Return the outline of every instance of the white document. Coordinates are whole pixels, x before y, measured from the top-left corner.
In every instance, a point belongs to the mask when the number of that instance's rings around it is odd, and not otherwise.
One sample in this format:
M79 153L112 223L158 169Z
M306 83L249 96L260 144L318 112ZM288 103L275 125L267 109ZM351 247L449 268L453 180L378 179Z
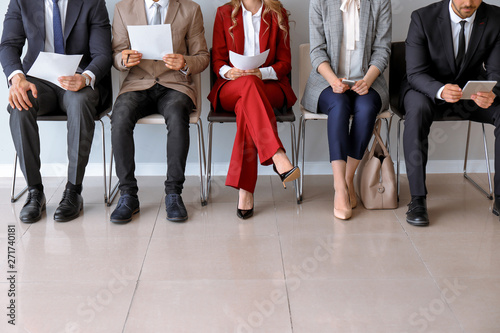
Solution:
M40 52L37 58L27 74L27 75L48 81L62 88L58 81L58 77L63 76L73 76L76 72L83 55L67 55L48 52Z
M258 55L252 56L247 56L241 55L231 51L229 53L229 59L234 67L243 70L249 70L258 68L264 64L268 56L270 50L269 49Z
M479 92L491 92L497 83L497 81L468 81L464 88L462 90L462 95L461 99L463 100L467 99L471 99L471 96Z
M173 48L171 28L171 24L163 24L159 25L145 25L127 26L132 51L135 50L142 54L142 59L157 60L161 60L165 54L173 54Z

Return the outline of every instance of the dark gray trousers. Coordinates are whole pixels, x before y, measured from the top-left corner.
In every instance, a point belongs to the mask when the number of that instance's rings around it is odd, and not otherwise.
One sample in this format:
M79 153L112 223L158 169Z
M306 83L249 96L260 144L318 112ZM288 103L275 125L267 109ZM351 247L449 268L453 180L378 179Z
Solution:
M431 126L433 121L449 117L478 122L491 124L495 126L494 134L495 136L495 166L494 187L495 195L500 196L500 105L495 104L486 109L481 109L471 100L460 101L454 104L446 103L436 104L423 94L414 90L409 90L405 96L404 101L404 106L406 113L405 119L403 140L405 160L411 195L414 196L427 196L426 179L426 167L428 159L429 135Z
M181 194L185 177L185 169L189 146L189 115L193 110L194 105L191 99L186 94L156 84L148 90L127 92L120 95L115 102L111 119L113 153L116 163L116 171L120 184L119 188L122 194L126 193L136 195L138 191L137 181L134 174L135 170L135 148L133 134L136 123L139 119L158 112L164 117L167 130L167 178L165 182L165 194Z
M68 168L68 182L77 185L81 185L83 180L86 165L87 165L91 148L95 125L94 119L99 99L99 93L97 87L94 91L91 87L86 87L77 92L67 91L51 83L31 77L27 77L28 81L34 83L38 92L38 97L34 98L30 91L28 94L33 106L28 110L13 109L8 104L8 110L10 114L10 128L16 151L19 157L20 166L29 187L43 183L40 172L41 163L40 158L40 141L37 120L38 115L67 114L67 151L69 163Z

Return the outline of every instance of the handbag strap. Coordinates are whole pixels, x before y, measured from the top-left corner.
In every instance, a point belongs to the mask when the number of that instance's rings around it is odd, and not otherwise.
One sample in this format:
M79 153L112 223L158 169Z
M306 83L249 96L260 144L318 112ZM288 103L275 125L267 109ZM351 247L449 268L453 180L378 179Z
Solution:
M389 153L382 139L380 134L381 128L381 119L377 119L373 132L374 137L374 141L371 148L369 157L371 158L374 156L375 150L377 143L381 148L385 156L389 156Z

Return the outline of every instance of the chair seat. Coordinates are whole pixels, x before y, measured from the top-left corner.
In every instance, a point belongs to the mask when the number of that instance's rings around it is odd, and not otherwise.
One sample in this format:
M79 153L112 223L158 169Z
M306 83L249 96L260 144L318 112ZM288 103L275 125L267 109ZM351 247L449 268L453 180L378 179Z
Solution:
M447 116L443 117L443 115L439 113L434 113L434 116L433 121L468 121L468 119L465 119L455 115ZM405 114L400 111L399 108L395 108L394 106L391 106L391 110L393 111L395 115L397 115L400 119L405 120Z
M152 114L142 118L137 121L137 124L164 124L165 122L164 117L160 114L156 113L158 114ZM198 121L200 117L200 112L196 112L194 111L190 113L190 124L196 124Z
M228 122L236 122L236 116L234 112L216 111L211 110L208 115L207 118L209 122L223 123ZM275 114L277 122L292 122L296 120L295 115L292 108L288 108L286 113L281 113L281 111L274 109Z
M54 114L50 114L42 115L37 117L37 121L67 121L67 115L64 113L58 113ZM104 117L111 111L111 107L109 107L97 114L94 118L95 121L101 120Z
M319 113L315 113L308 111L301 106L301 111L304 119L307 120L324 120L328 119L328 115ZM392 114L390 110L386 110L382 112L377 116L377 119L387 119L391 118Z

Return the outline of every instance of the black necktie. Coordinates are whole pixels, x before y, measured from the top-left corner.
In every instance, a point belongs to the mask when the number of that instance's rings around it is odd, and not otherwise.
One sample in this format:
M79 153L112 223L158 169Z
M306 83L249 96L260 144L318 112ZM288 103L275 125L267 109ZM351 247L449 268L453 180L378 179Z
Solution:
M460 34L459 39L458 51L456 59L456 65L458 69L460 69L463 63L465 56L466 47L465 36L465 23L468 21L463 20L459 22L461 26Z

